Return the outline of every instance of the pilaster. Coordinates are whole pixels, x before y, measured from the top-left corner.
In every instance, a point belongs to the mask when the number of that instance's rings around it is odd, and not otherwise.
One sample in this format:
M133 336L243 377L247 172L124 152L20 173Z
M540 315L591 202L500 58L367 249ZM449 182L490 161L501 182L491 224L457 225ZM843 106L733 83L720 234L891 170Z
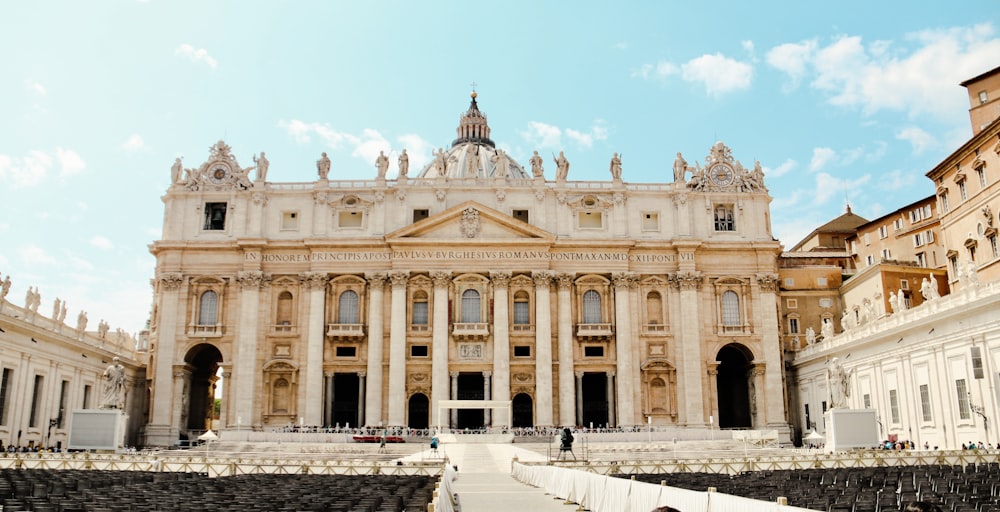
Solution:
M536 320L535 324L536 340L536 364L535 368L536 402L536 426L553 426L552 381L552 359L550 285L553 277L552 271L537 271L532 274L535 287L536 303Z

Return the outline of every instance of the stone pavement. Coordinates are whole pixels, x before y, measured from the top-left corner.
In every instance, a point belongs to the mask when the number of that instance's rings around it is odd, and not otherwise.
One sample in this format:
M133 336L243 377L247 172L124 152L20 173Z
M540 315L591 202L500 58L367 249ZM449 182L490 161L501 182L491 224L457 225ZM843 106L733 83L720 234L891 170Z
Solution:
M545 461L547 457L534 451L518 448L511 444L443 444L440 456L446 456L451 464L458 467L458 477L453 483L453 491L458 494L462 512L506 512L510 511L553 512L573 512L578 509L576 504L564 504L564 500L548 495L543 490L517 481L511 475L511 461L515 455L522 461ZM428 451L414 457L431 457Z

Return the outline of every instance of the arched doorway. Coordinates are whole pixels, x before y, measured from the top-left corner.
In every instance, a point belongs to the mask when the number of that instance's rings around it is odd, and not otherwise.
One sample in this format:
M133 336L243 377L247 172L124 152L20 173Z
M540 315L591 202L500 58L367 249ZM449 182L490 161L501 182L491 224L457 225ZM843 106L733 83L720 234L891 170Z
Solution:
M215 415L215 394L219 365L223 360L221 352L214 346L209 344L199 344L191 349L185 357L185 361L191 368L190 383L186 386L187 392L186 400L182 397L181 404L187 404L187 408L183 412L186 416L186 421L182 426L189 430L197 431L210 429Z
M533 406L532 399L527 393L519 393L513 397L512 404L512 427L517 428L524 428L533 426Z
M408 405L408 427L414 429L425 429L429 428L429 400L427 396L421 393L416 393L410 397Z
M608 378L606 372L585 372L582 378L582 415L581 422L583 427L603 428L609 425L609 407L607 390Z
M730 344L723 347L719 352L716 358L719 362L717 380L718 414L719 412L718 424L720 428L752 428L750 400L750 394L751 390L749 382L752 356L746 348L737 344Z
M358 426L360 377L357 373L334 373L333 394L330 398L331 402L328 406L332 412L332 424L338 426Z
M485 396L484 383L484 377L482 373L459 373L457 380L458 389L456 397L460 400L483 400ZM484 409L457 409L455 428L462 429L481 429L484 425Z

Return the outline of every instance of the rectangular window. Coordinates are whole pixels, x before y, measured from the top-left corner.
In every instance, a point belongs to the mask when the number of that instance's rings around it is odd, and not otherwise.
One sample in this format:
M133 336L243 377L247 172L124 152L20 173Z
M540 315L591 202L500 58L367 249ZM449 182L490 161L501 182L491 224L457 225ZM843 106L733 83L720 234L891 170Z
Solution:
M915 255L916 257L917 263L919 267L926 268L927 266L926 256L925 253L921 252Z
M525 209L517 209L512 211L512 217L523 222L528 223L529 221L529 210Z
M584 353L585 357L604 357L604 346L584 346Z
M37 374L34 379L33 392L31 401L31 405L29 417L29 427L38 427L38 416L42 394L43 377Z
M873 255L867 255L866 258L866 262L867 266L870 266L875 264L875 256Z
M894 230L898 231L902 229L903 227L903 220L901 219L898 219L894 220Z
M361 228L364 224L364 213L360 211L342 211L338 213L338 226L341 228Z
M57 428L64 428L66 413L66 401L70 382L66 380L61 381L58 415L57 418Z
M921 403L922 418L924 422L932 422L932 414L929 389L929 385L923 383L919 388Z
M988 102L988 98L987 91L979 91L978 96L980 104L984 104Z
M884 225L879 227L879 235L880 239L884 239L888 237L888 228Z
M224 230L227 210L227 203L223 202L214 202L212 203L206 203L204 211L205 215L204 230Z
M789 318L789 334L799 334L799 322L797 318Z
M966 379L957 379L955 382L956 394L957 392L959 415L960 419L965 420L971 419L971 411L969 401L969 393L967 388Z
M281 230L298 230L298 212L292 211L286 211L281 213Z
M603 216L601 212L587 211L581 211L578 215L578 224L580 229L599 229L603 227Z
M913 243L914 247L919 247L923 245L924 245L924 238L922 233L917 233L913 235Z
M817 285L820 286L825 287L828 285L828 281L826 277L818 277L817 280Z
M982 166L976 169L979 182L981 188L986 188L987 182L985 172L985 170Z
M425 300L421 302L415 302L413 305L413 314L412 325L428 325L428 304Z
M523 346L517 345L519 346L514 346L514 357L531 357L531 346Z
M881 255L882 259L887 260L891 259L891 254L890 249L886 248L881 250Z
M788 309L796 309L797 307L797 299L787 299L786 303Z
M794 278L789 277L785 277L787 278L784 278L784 286L786 287L790 287L794 286L795 282Z
M2 372L2 380L0 380L0 425L7 425L8 421L8 416L7 412L9 407L10 389L13 370L12 369L4 368Z
M903 290L909 290L909 281L906 279L901 279L899 285L900 289Z
M973 346L971 349L971 357L974 379L984 379L983 360L981 352L981 348L977 346Z
M428 357L428 345L411 345L411 357Z
M735 231L735 222L733 209L731 205L716 205L715 209L714 218L715 231Z
M525 301L514 301L513 318L514 324L521 325L525 325L530 324L530 315L529 302Z
M870 235L869 233L865 233L863 236L863 240L865 245L867 246L870 245Z
M963 201L967 199L967 192L966 183L964 180L958 183L960 195L961 200Z
M863 400L864 408L867 409L871 409L871 395L869 394L863 394Z
M659 231L659 222L658 213L650 212L646 212L642 214L642 231Z
M356 347L350 346L337 346L336 349L336 357L352 358L356 357Z
M939 197L941 204L941 214L947 213L950 209L947 192L942 192Z
M925 239L927 244L933 243L935 238L934 236L934 232L930 230L929 230L925 232Z
M89 409L91 406L90 401L92 390L91 385L85 385L84 390L82 404L81 408L85 409Z
M412 217L414 223L429 217L429 209L414 209Z
M819 299L819 306L823 308L828 308L832 307L832 299L828 298L823 298Z
M991 251L992 257L996 258L996 257L1000 256L1000 252L998 250L997 235L993 234L988 237L988 239Z
M893 389L889 389L889 397L891 420L892 424L896 424L900 423L900 414L899 407L897 390Z

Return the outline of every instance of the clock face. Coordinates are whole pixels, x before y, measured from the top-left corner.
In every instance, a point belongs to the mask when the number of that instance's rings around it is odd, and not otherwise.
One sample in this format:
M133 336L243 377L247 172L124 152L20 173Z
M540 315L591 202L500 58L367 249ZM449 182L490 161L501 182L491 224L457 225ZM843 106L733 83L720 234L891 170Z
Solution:
M721 186L727 186L733 183L734 177L734 171L728 165L722 164L717 164L710 169L710 176L714 184Z
M209 173L209 179L216 184L220 184L224 182L228 174L228 170L223 167L217 167Z

